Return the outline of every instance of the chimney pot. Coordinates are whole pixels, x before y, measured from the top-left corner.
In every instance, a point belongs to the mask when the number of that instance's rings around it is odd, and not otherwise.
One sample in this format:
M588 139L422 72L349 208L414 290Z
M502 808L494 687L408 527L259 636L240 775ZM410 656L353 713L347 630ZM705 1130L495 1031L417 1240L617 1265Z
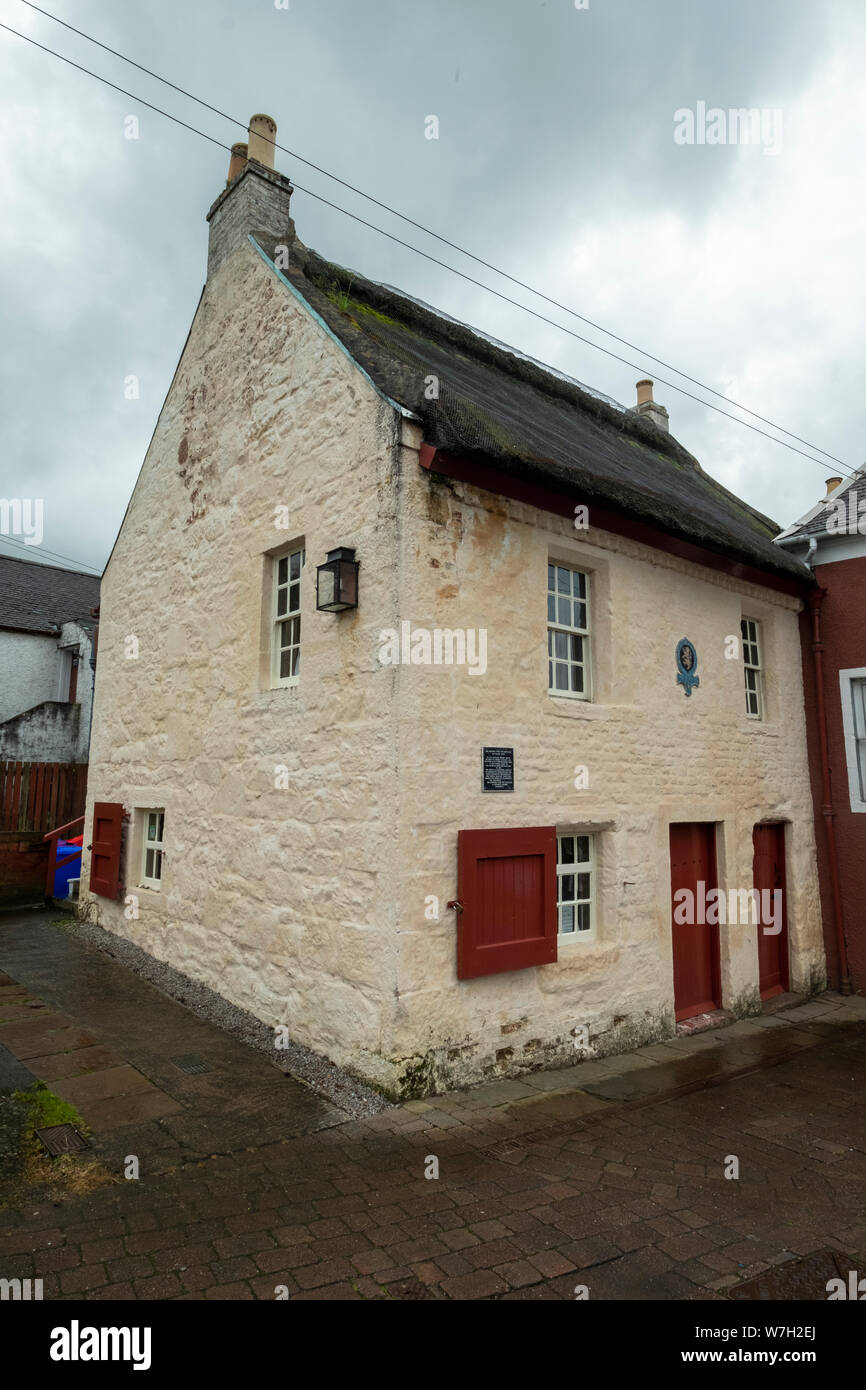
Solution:
M826 481L827 490L826 492L825 501L829 499L830 497L837 489L841 485L844 480L840 477L829 477Z
M236 143L231 148L230 162L226 187L233 181L246 165L248 157L248 147L246 143Z
M655 402L653 398L653 381L649 379L643 379L637 382L637 404L630 409L635 413L648 419L661 430L669 431L669 418L667 409L662 405Z
M248 138L248 158L254 160L270 169L274 169L274 154L277 129L276 122L267 115L260 113L252 116L249 123Z

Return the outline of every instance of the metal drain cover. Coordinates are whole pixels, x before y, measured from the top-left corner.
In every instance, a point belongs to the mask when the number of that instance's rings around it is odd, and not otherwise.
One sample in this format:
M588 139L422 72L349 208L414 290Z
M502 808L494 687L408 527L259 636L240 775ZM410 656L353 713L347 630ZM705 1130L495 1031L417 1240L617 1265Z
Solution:
M187 1074L197 1074L209 1072L212 1069L209 1064L200 1057L194 1054L183 1054L185 1055L176 1056L169 1059L178 1069Z
M36 1134L51 1155L56 1156L85 1149L90 1147L89 1143L73 1125L67 1123L36 1130Z
M570 1134L575 1130L575 1122L570 1121L552 1121L532 1131L520 1133L501 1140L490 1148L482 1151L487 1158L498 1159L506 1157L514 1153L523 1151L534 1143L544 1142L553 1138Z
M758 1301L825 1301L828 1297L827 1287L828 1280L841 1278L847 1289L849 1272L859 1267L854 1258L836 1250L824 1249L799 1260L792 1260L768 1269L749 1281L732 1287L728 1292L728 1299Z

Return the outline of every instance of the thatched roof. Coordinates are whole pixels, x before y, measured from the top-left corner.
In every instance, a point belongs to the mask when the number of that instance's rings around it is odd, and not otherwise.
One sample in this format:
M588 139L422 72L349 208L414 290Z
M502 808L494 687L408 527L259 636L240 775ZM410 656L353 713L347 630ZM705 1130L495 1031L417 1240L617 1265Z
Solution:
M291 266L282 271L384 394L421 418L426 443L494 465L500 471L549 486L589 505L596 503L744 563L811 583L810 570L772 542L780 527L713 480L670 434L565 376L392 289L325 260L295 240L290 249ZM276 252L273 238L257 233L255 240L272 263ZM438 378L438 400L425 398L425 379Z

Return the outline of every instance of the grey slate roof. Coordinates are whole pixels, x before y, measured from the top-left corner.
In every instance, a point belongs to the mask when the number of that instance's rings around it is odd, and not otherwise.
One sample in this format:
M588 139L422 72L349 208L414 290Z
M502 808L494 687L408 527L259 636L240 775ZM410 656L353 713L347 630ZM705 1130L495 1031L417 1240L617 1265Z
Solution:
M0 628L49 634L54 626L74 619L91 626L94 620L89 616L91 609L100 604L100 578L88 574L54 567L0 554Z
M862 470L858 470L840 484L827 500L822 500L799 520L782 532L777 539L786 538L801 537L805 540L814 535L819 539L830 540L843 537L844 533L837 529L828 529L828 522L838 516L837 504L841 501L845 503L846 515L848 508L848 493L852 491L859 493L861 498L866 495L866 473ZM853 509L856 516L856 504Z
M575 496L591 507L592 501L738 561L812 584L810 569L772 541L780 526L743 502L707 474L674 437L596 393L408 297L325 260L296 240L291 246L290 267L282 271L386 396L421 417L425 441L439 448L485 460L503 471ZM273 264L276 241L261 232L254 239ZM425 377L438 377L439 399L425 399Z

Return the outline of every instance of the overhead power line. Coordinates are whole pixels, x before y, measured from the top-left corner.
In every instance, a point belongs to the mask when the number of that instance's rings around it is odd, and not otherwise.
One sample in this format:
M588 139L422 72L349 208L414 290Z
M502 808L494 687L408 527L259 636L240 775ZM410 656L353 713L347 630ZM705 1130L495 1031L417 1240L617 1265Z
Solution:
M101 578L102 572L96 567L60 554L47 550L42 545L36 546L6 535L0 535L0 544L8 544L20 546L28 551L33 561L38 563L38 557L46 556L52 559L63 560L74 566L80 572L92 571L94 577Z
M295 182L295 189L352 219L358 223L384 236L393 242L421 256L432 263L446 270L467 282L491 294L500 300L529 314L538 320L555 328L580 342L629 367L633 370L644 372L646 368L621 356L581 335L532 308L506 295L463 271L441 260L420 248L355 214L310 189L305 188ZM135 101L158 114L230 153L231 146L182 120L171 113L149 102L137 94L133 93L95 72L13 28L5 24L0 23L1 28L46 53L57 58L61 61ZM700 397L680 386L663 378L655 377L658 382L672 390L764 437L796 454L808 459L826 471L830 465L801 450L752 424ZM847 476L853 476L853 471L834 456L804 440L771 421L765 420L772 428L804 443L810 448L814 448L816 452L823 453L843 470ZM527 289L532 293L537 294L565 312L573 315L578 318L583 318L571 310L528 286L490 265L488 268ZM200 99L144 68L140 69L198 103ZM475 256L434 233L428 233L485 266L490 264ZM672 367L672 369L678 374L723 399L729 399L710 387L706 387L701 383ZM384 204L348 184L343 185L348 188L359 193L390 212L395 211ZM200 102L204 106L236 124L242 123L204 102ZM394 215L402 218L423 231L428 231L424 226L396 211ZM87 39L114 54L115 50L109 49L82 31L74 30ZM283 149L293 157L298 158L304 163L311 163L278 144L277 148ZM758 416L747 408L739 406L735 401L730 403L764 421L763 416ZM116 55L136 67L140 65L118 53ZM341 183L345 182L321 169L319 171ZM58 18L41 9L40 12L53 19ZM56 20L68 28L73 28L63 21ZM652 360L658 362L660 359L647 355ZM22 0L22 3L30 4L30 0ZM29 5L36 10L40 8L34 5ZM309 166L318 169L318 165ZM598 330L607 333L607 329ZM623 343L627 340L617 339ZM590 323L591 320L581 320ZM616 337L616 335L610 334L608 336ZM593 323L592 327L599 327Z
M719 391L574 310L419 222L287 147L262 135L262 139L302 163L464 256L625 346L722 400L844 467L840 459L729 397ZM205 108L243 129L247 129L247 123L225 112L119 51L114 49L29 0L20 0L28 7L59 24Z
M300 162L471 260L634 351L713 395L835 462L841 464L842 460L729 397L712 387L599 324L426 226L294 151L262 134L260 138ZM29 0L20 0L25 5L198 104L243 129L247 129L247 123L225 112L84 31L77 28Z

